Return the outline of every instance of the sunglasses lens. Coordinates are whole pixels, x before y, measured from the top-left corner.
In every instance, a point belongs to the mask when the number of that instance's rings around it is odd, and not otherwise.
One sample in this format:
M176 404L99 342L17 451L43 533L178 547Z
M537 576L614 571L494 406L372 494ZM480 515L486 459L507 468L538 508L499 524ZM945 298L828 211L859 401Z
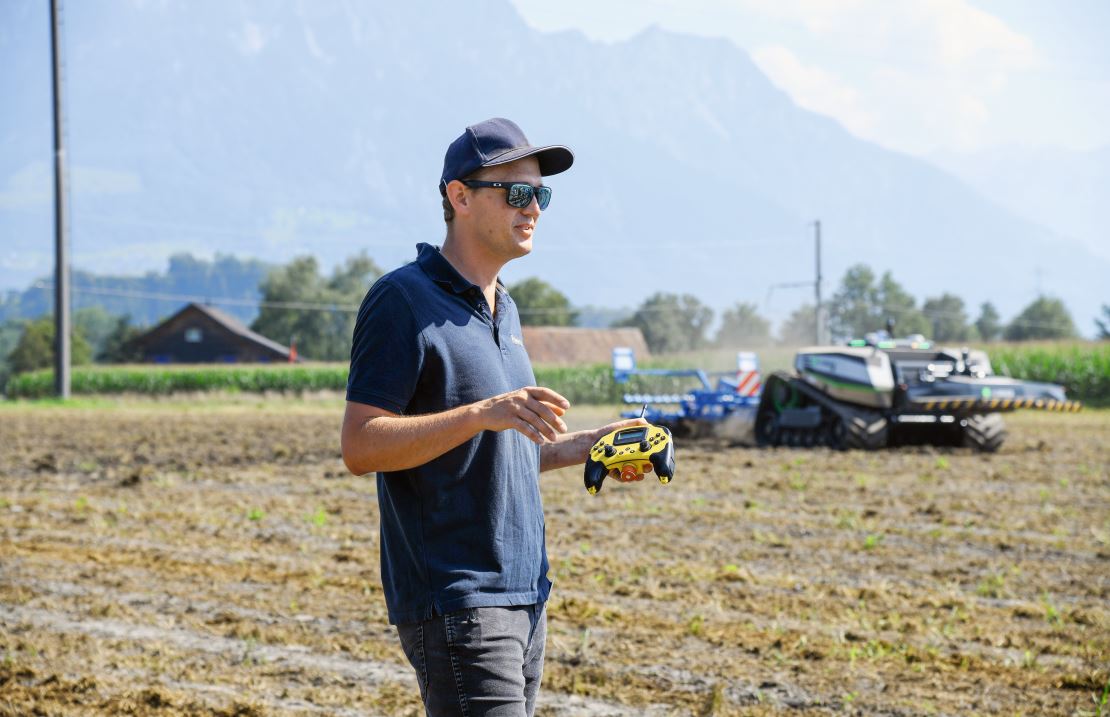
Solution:
M522 183L515 183L508 186L507 204L517 208L525 208L531 203L533 196L535 196L540 210L545 210L550 202L552 189L545 186L535 187Z
M533 192L533 187L527 184L513 184L509 186L507 200L508 204L517 208L523 208L528 206L532 200Z
M541 186L535 190L538 204L541 211L546 209L550 203L552 192L551 187Z

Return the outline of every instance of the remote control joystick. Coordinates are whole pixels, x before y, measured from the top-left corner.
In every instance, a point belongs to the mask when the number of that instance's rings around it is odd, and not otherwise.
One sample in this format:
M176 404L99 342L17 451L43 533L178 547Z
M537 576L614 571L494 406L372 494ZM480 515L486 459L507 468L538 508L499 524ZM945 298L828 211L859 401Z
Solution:
M621 476L624 481L633 480L635 476L654 471L661 483L666 485L673 478L675 467L674 447L669 429L651 424L616 430L597 441L591 449L587 458L584 475L585 488L593 496L599 492L606 477L612 474Z

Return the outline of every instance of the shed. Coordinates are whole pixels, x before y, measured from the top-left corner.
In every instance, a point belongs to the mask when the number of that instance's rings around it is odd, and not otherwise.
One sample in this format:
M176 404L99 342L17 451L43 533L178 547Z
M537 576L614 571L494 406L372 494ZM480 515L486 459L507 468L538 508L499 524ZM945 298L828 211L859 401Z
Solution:
M623 346L631 347L640 359L651 356L640 328L616 328L606 329L561 327L523 326L523 342L533 364L555 365L610 364L612 348Z
M135 339L135 345L141 353L143 361L159 363L270 362L290 362L290 349L251 330L237 319L211 306L190 303L146 333Z

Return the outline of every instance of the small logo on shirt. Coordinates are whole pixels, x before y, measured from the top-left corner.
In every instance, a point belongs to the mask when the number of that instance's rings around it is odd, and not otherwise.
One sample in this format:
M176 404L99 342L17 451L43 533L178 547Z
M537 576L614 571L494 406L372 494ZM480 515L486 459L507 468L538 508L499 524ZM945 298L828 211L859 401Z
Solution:
M511 334L510 336L512 343L513 343L519 346L523 346L524 345L521 339L516 336Z

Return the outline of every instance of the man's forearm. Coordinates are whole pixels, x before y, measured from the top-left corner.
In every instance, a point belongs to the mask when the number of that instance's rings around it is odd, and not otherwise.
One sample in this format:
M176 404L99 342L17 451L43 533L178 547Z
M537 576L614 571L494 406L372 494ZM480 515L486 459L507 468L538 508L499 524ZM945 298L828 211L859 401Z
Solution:
M434 414L411 416L378 416L370 418L348 429L349 435L344 435L344 458L349 470L358 475L376 471L398 471L422 465L465 442L483 429L477 406L467 405Z
M377 408L348 401L341 434L343 460L352 474L361 475L374 471L398 471L422 465L456 447L484 430L498 431L516 430L539 445L557 441L567 428L559 416L570 406L566 399L548 388L529 386L502 394L471 404L432 414L412 416L402 416Z
M583 464L590 449L597 439L597 430L585 430L560 435L556 441L542 446L540 456L540 468L541 472L570 466Z
M648 425L643 418L632 418L614 422L596 429L560 434L556 440L541 446L540 470L544 471L584 464L590 449L601 438L614 431L635 426Z

